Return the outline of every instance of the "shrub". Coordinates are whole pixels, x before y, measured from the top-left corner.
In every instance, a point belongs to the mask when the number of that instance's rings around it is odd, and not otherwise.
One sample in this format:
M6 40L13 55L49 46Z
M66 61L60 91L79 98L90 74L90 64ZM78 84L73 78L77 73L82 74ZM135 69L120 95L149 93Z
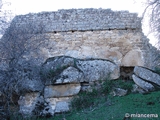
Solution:
M73 99L71 103L71 105L72 109L77 110L81 110L86 108L90 108L90 107L92 108L98 105L99 102L96 101L96 98L105 98L105 100L108 95L109 97L109 92L110 94L113 89L114 88L121 88L127 90L129 91L127 92L131 92L131 91L133 87L132 87L134 82L132 81L115 80L111 80L107 79L104 81L99 81L102 82L102 85L100 89L95 89L93 88L92 92L81 92L75 97Z

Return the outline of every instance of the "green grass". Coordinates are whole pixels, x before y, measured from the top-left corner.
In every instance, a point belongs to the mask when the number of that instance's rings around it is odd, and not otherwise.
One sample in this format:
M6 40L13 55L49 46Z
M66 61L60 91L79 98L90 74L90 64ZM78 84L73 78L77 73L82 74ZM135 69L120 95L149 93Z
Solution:
M129 120L160 120L160 91L155 91L157 92L151 92L153 93L142 95L144 94L131 94L121 97L112 97L111 95L107 97L103 96L102 96L98 98L90 98L91 100L97 103L95 106L94 106L79 110L72 110L71 112L62 114L56 115L52 118L46 120L63 120L64 117L67 120L123 120L125 113L136 114L158 114L159 116L159 118L132 118Z

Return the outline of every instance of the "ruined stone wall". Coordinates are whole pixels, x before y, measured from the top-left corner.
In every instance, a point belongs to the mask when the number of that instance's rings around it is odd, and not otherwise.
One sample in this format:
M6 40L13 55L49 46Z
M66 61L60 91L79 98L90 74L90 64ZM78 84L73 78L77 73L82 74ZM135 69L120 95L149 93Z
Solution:
M137 29L137 30L141 29L141 22L140 18L138 18L136 13L130 13L127 11L113 11L109 9L70 9L68 10L60 10L56 12L44 12L36 14L30 14L17 16L13 21L14 22L16 22L17 26L17 27L21 27L26 24L31 22L37 25L36 29L38 29L38 27L39 23L44 25L45 31L46 32L52 32L74 31L81 31L100 30L119 29Z
M141 18L137 18L137 14L124 11L112 11L109 9L73 9L69 10L60 10L56 12L47 12L35 14L22 15L15 17L11 24L16 32L15 36L20 34L21 29L25 29L25 34L27 35L31 33L35 35L29 41L45 37L44 42L39 48L38 51L32 51L28 54L22 56L27 59L38 59L38 63L44 63L42 66L44 74L43 83L40 79L38 83L33 79L24 79L23 83L30 92L20 97L18 103L20 107L19 112L25 115L31 115L36 110L38 105L44 105L44 109L39 111L44 114L51 114L52 116L56 113L64 112L69 110L69 103L73 97L81 91L92 91L91 86L95 85L97 89L102 86L98 82L99 80L114 79L118 79L120 76L120 66L125 69L125 67L133 70L133 67L138 66L142 66L151 67L157 64L155 60L158 52L154 47L149 44L149 40L144 35L141 29ZM52 75L46 78L50 72L52 70ZM32 29L27 25L33 25ZM7 32L3 38L7 37ZM31 42L35 45L37 43Z
M121 66L145 66L150 67L153 61L149 58L153 55L151 55L149 44L149 40L146 38L142 32L141 25L141 18L137 17L137 13L130 13L127 11L113 11L109 9L70 9L68 10L60 10L56 12L44 12L36 14L32 14L22 15L15 17L12 23L15 24L15 29L21 29L26 28L27 24L31 23L34 25L35 33L39 33L37 31L43 27L43 33L36 34L37 36L46 35L48 36L48 40L41 47L39 52L42 55L38 56L35 56L34 53L26 57L38 57L42 59L41 61L44 62L47 58L55 56L65 55L70 56L77 58L100 58L113 60L116 63Z
M142 39L143 35L143 34L134 30L113 30L109 31L107 30L104 30L100 31L88 31L82 32L78 31L72 32L61 32L54 34L56 33L48 33L49 37L50 35L49 45L47 41L46 46L41 49L45 55L46 59L48 57L63 55L70 56L77 58L84 58L82 59L89 58L100 58L112 60L116 63L122 66L131 66L142 65L148 64L143 57L146 55L144 51L146 49L144 44L149 41L145 40L147 39Z

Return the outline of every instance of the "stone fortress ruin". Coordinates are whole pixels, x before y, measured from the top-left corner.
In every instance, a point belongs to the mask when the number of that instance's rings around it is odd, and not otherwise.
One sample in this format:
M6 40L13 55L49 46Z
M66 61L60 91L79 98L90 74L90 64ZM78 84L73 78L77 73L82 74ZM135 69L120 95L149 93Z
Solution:
M135 65L142 66L151 67L153 64L153 55L151 49L153 49L149 43L149 39L144 35L142 31L141 18L137 17L137 13L130 13L127 11L113 11L109 9L70 9L68 10L60 10L56 12L44 12L35 14L31 14L16 16L13 21L16 23L17 29L22 28L28 23L32 23L36 26L35 29L40 29L39 26L43 24L43 34L47 34L50 38L47 44L41 48L41 53L45 55L45 59L50 57L63 55L70 56L78 58L101 58L113 60L116 63L121 66L137 66Z
M80 90L84 90L89 89L93 82L104 79L110 74L111 79L118 79L120 76L120 68L123 70L122 75L124 70L129 68L129 72L133 72L133 68L136 66L141 66L149 68L153 68L158 65L159 61L155 61L158 50L151 45L148 38L143 34L142 29L141 18L138 17L136 13L130 13L127 11L113 11L109 9L69 9L67 10L59 10L55 12L44 12L35 14L31 14L16 16L13 20L11 25L15 23L15 29L20 29L25 27L29 23L34 24L35 28L35 32L43 26L43 31L35 36L40 37L43 35L48 36L49 39L40 47L39 52L40 54L36 55L32 52L24 57L28 59L31 57L37 59L39 63L43 63L43 68L48 68L57 71L56 66L60 64L61 71L58 76L58 78L53 76L53 79L46 81L45 84L39 83L35 83L34 81L26 82L26 87L28 83L28 87L32 92L27 93L20 97L19 101L20 109L21 114L32 114L38 101L47 104L41 112L43 114L49 114L53 115L56 113L67 111L69 110L69 101L74 95L78 94ZM135 83L139 86L147 82L139 80L137 83L136 75L134 75ZM153 89L153 86L148 83L146 85ZM142 87L145 91L149 90L148 87ZM159 85L160 85L160 82L155 82Z

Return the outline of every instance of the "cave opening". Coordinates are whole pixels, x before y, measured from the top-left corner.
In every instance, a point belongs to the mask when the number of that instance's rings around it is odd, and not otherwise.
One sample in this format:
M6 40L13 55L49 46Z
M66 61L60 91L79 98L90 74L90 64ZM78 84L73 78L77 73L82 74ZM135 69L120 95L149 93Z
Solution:
M120 79L125 80L132 80L133 70L134 72L134 66L121 66L120 69Z

